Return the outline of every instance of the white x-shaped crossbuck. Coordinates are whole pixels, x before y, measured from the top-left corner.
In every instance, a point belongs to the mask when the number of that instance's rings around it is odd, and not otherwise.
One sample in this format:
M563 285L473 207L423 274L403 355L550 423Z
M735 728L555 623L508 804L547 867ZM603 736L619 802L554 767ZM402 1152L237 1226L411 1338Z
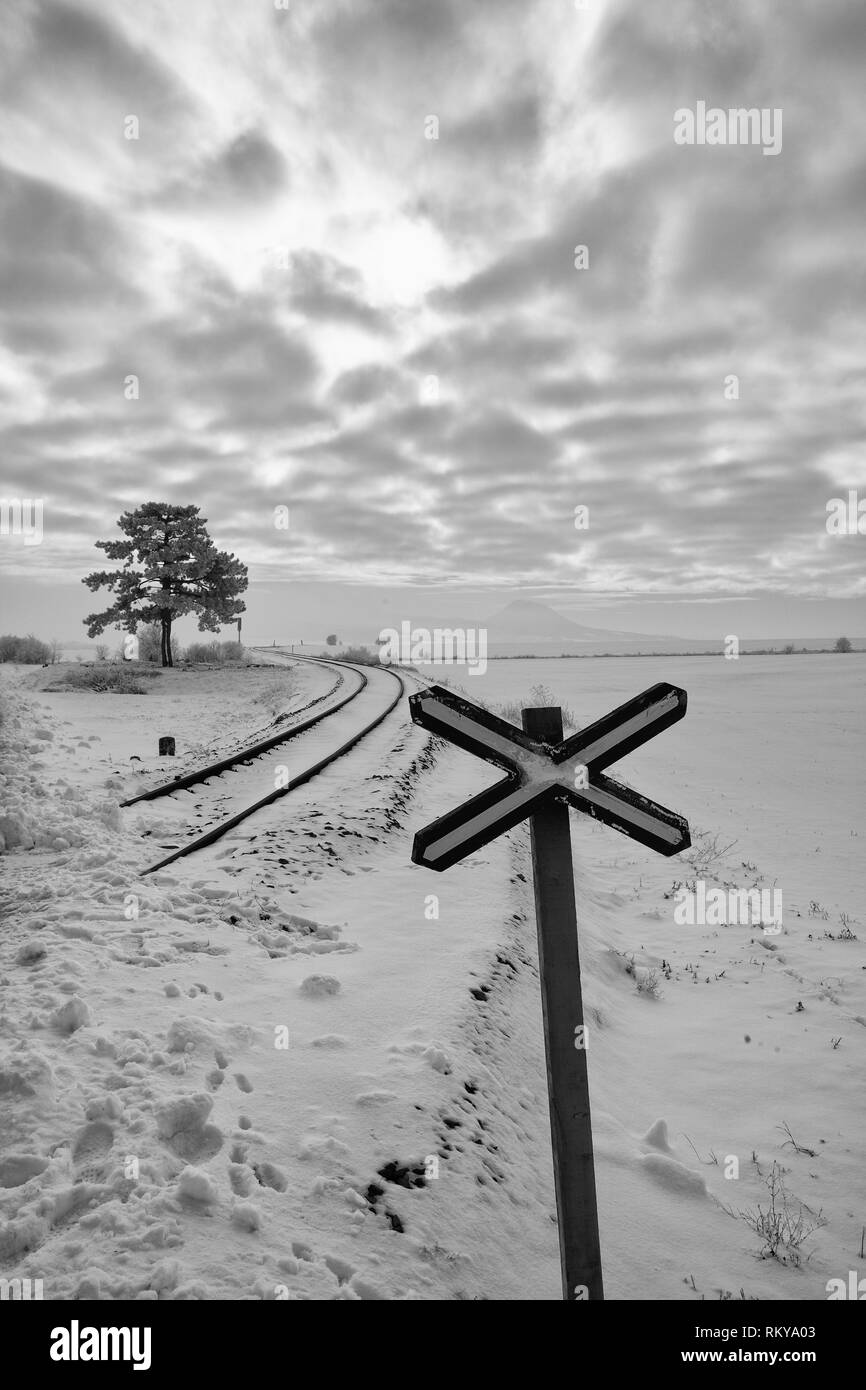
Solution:
M446 869L537 810L549 798L561 799L668 857L690 847L689 826L683 817L602 774L603 770L686 715L687 696L685 690L660 682L573 736L554 745L541 744L513 726L439 685L409 698L413 721L508 772L505 778L415 834L412 861L438 871Z

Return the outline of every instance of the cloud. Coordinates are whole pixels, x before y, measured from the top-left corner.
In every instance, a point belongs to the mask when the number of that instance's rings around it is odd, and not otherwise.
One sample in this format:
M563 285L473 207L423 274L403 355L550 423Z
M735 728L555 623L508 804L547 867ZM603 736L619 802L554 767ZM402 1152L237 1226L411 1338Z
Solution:
M330 390L330 396L336 404L348 407L356 407L374 404L394 395L402 390L405 380L401 373L383 363L369 363L342 373L334 382Z
M611 0L582 13L562 0L295 0L287 12L214 0L198 18L166 0L127 9L19 0L8 8L0 198L0 429L5 478L39 480L57 513L57 567L75 573L90 564L94 530L147 494L198 502L256 573L393 584L543 585L553 592L707 595L756 593L855 594L864 589L851 546L827 544L825 500L865 481L860 311L866 274L861 238L866 192L857 67L865 41L855 2L775 6L768 0L673 0L666 6ZM673 112L696 102L783 108L783 152L674 145ZM291 546L271 524L276 504L292 506ZM590 506L590 531L574 531L575 505ZM123 117L140 116L140 139L124 140ZM588 268L575 267L575 246L588 246ZM429 115L439 119L438 140L424 138Z
M13 348L23 352L50 352L65 345L87 346L81 340L98 317L135 308L141 296L123 260L130 247L116 221L98 206L47 182L0 167L0 317L5 338Z
M274 199L287 189L289 182L288 168L282 154L263 132L251 128L241 132L215 153L206 153L199 161L160 190L157 200L159 206L178 209L200 209L203 204L228 212L246 213L252 205Z
M371 304L365 296L363 278L358 270L341 262L337 258L309 249L304 249L287 254L286 261L285 299L297 310L313 321L347 325L378 334L390 331L387 316Z

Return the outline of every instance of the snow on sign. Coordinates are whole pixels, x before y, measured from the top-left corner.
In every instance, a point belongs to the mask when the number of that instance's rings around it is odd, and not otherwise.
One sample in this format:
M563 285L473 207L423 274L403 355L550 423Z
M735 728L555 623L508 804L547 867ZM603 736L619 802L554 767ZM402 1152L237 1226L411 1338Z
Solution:
M666 856L690 847L689 826L682 817L602 774L603 770L683 717L688 703L685 690L660 682L569 739L564 739L560 708L524 709L522 731L437 685L410 698L412 719L421 726L507 771L505 778L415 834L412 862L441 872L529 816L530 821L555 1191L557 1204L563 1300L596 1302L604 1297L596 1194L587 1061L589 1030L584 1023L568 806L587 813Z
M549 746L438 685L409 698L413 721L480 757L507 770L507 777L415 834L412 861L434 870L444 870L521 821L550 799L563 800L664 855L674 855L690 846L688 824L682 817L603 775L603 770L683 717L688 703L685 690L660 682L574 736Z

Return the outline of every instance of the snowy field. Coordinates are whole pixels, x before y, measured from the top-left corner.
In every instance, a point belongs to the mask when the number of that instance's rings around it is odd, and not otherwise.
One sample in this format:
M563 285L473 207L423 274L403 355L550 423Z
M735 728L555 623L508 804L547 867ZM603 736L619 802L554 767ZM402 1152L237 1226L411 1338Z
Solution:
M297 713L331 688L327 670L295 662L291 669L161 672L143 696L46 691L52 671L2 667L2 895L0 1053L0 1277L42 1277L48 1299L559 1299L560 1290L527 826L519 828L439 877L409 863L414 831L493 780L492 770L412 726L405 701L352 753L208 849L154 875L141 875L224 790L202 788L120 810L118 802L146 785L264 735L281 712ZM572 818L606 1297L611 1298L825 1300L827 1281L863 1264L866 1014L866 922L863 909L863 655L490 662L486 676L444 675L484 702L526 700L541 683L584 725L661 679L689 691L688 716L611 772L690 819L694 847L684 859L663 860L603 826ZM708 886L782 890L782 930L746 924L679 925L674 917L677 887L700 879ZM755 1225L773 1200L782 1235L772 1255ZM311 760L321 729L286 746L290 771ZM157 759L157 738L174 734L179 757Z

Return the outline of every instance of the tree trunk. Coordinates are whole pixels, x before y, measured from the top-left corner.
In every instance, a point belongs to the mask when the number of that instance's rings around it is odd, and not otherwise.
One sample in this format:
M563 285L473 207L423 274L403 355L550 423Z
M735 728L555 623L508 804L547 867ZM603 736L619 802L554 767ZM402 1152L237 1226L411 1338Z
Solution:
M162 630L161 639L162 663L163 667L173 665L171 649L171 608L162 608L161 613ZM165 549L163 561L164 566L168 550L170 539L169 517L165 517L164 541ZM170 588L170 582L166 579L164 567L161 579L161 585L164 596Z
M164 609L161 615L161 661L163 667L173 666L171 647L171 616Z

